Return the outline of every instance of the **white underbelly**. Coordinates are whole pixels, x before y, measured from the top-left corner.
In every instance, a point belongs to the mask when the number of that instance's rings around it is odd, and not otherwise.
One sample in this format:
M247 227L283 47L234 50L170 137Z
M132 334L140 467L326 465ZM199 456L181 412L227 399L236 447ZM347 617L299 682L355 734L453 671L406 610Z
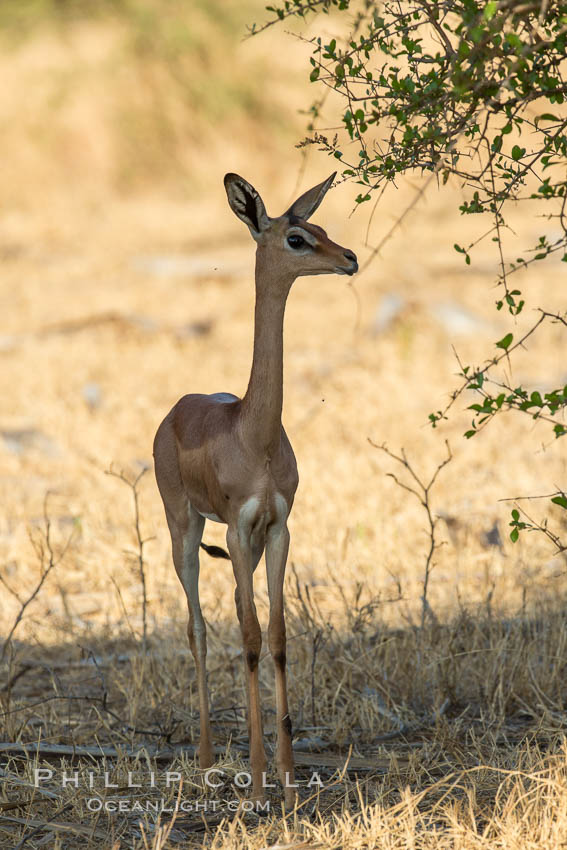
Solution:
M285 522L287 518L288 512L287 502L279 492L275 494L275 517L268 513L264 515L258 515L258 498L254 496L247 500L239 511L238 525L241 531L250 526L255 522L262 524L262 519L264 529L271 522ZM225 523L217 514L200 511L197 512L206 519L220 523Z
M224 521L215 514L213 513L207 513L199 511L197 512L203 517L207 519L216 522L221 523Z

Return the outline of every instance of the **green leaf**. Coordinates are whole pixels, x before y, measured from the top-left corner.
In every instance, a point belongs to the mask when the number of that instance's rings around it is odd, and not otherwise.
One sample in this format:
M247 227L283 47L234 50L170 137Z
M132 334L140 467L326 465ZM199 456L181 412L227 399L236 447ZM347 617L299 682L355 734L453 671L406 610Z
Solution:
M507 43L511 46L515 48L522 48L522 42L518 35L510 32L506 34L505 39Z
M477 432L475 429L471 429L464 433L465 438L469 439L471 438L477 434Z
M513 543L517 542L519 535L519 533L518 528L513 528L511 532L510 533L510 538Z
M517 145L514 145L512 149L512 158L516 161L520 160L524 155L526 151L526 149L521 147Z
M514 521L518 521L520 517L519 511L517 509L513 509L515 510L512 510L511 514Z
M495 0L489 0L491 1L486 3L483 13L483 15L486 21L490 21L494 16L497 10L498 4Z
M558 505L564 509L567 510L567 497L563 496L556 496L551 499L551 502L557 505Z
M513 334L511 333L506 334L501 340L496 343L496 346L506 351L510 346L513 340Z
M482 26L478 25L471 28L470 31L470 37L475 44L478 44L482 39L483 35L485 31Z
M310 80L311 82L315 82L318 78L319 77L320 69L319 67L316 67L311 71L310 76Z
M327 51L331 56L330 57L331 59L335 51L336 47L336 40L332 39L330 43L327 47Z

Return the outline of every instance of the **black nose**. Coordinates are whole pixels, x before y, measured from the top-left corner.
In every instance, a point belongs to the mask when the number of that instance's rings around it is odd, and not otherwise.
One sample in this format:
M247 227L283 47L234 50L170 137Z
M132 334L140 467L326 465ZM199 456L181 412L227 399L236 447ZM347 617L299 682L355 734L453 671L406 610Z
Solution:
M346 259L355 263L357 263L357 258L355 254L350 250L348 249L344 251L344 255Z

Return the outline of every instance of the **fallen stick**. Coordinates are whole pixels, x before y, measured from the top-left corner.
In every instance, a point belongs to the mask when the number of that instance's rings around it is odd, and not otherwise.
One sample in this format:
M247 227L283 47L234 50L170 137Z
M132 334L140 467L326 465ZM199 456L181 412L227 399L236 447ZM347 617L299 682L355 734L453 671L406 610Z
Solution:
M190 745L159 750L154 747L128 748L120 749L110 746L78 746L44 743L32 743L0 742L0 753L23 754L27 755L85 757L103 758L136 757L142 752L158 761L168 761L180 755L195 756L196 747ZM390 766L391 758L380 756L362 757L341 755L297 752L294 756L295 765L305 767L322 767L352 770L387 770ZM227 748L214 747L215 755L224 755Z

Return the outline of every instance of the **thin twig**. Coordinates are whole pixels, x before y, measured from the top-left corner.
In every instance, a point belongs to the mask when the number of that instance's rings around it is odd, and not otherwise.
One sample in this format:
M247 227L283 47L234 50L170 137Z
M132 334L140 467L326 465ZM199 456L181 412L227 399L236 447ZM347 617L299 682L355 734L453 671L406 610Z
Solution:
M393 473L387 473L388 477L392 478L398 486L416 497L426 512L429 528L429 545L424 570L421 621L421 629L423 630L427 616L436 624L437 619L431 607L427 597L431 572L434 566L433 561L433 555L439 545L436 538L436 528L438 519L432 512L430 499L431 491L441 470L452 460L452 455L448 441L445 441L448 456L440 462L429 481L426 485L417 474L408 460L404 448L401 449L401 454L397 455L388 449L385 444L378 445L369 438L367 439L373 447L382 450L392 459L401 464L416 484L418 489L397 478Z
M134 505L134 523L137 546L137 561L139 574L142 587L142 612L143 634L143 651L145 652L147 648L147 596L144 553L144 545L152 538L143 538L141 534L140 525L139 498L138 487L139 483L143 476L147 471L147 467L144 467L134 480L127 477L123 471L117 472L112 467L105 473L117 478L129 486L132 492Z
M547 494L525 496L521 496L502 498L498 500L503 502L514 501L512 502L527 500L550 499L559 496L565 497L566 495L564 491L558 488L557 490L551 493Z
M528 531L536 531L541 533L551 541L556 548L556 554L560 554L567 551L567 547L559 537L547 527L547 517L540 522L531 517L522 506L515 502L515 506L518 511L527 521L527 523L521 523L516 527L524 529Z
M449 401L443 410L439 411L435 416L436 421L447 418L446 415L459 397L471 384L478 380L479 375L483 376L493 367L499 364L502 360L507 359L512 352L523 345L526 341L541 325L547 319L554 321L559 322L567 326L567 320L564 316L537 308L540 315L538 319L526 333L521 338L504 350L502 354L496 355L487 362L484 367L474 370L470 376L466 375L462 384L455 390L452 393ZM463 368L457 355L457 361L461 369L461 376L464 375Z
M31 541L40 563L40 577L32 593L24 600L17 592L10 588L3 578L2 583L20 603L20 609L5 641L0 654L0 662L4 660L14 634L22 619L27 608L37 597L50 573L61 561L66 553L74 535L74 530L72 531L59 556L56 558L51 537L51 523L48 513L48 500L50 495L49 491L45 494L43 510L44 531L40 531L40 537L35 539L30 536Z
M319 647L322 641L323 634L321 629L318 629L316 633L312 637L312 649L311 672L311 704L312 726L316 726L315 709L316 700L315 699L315 674L316 658Z

